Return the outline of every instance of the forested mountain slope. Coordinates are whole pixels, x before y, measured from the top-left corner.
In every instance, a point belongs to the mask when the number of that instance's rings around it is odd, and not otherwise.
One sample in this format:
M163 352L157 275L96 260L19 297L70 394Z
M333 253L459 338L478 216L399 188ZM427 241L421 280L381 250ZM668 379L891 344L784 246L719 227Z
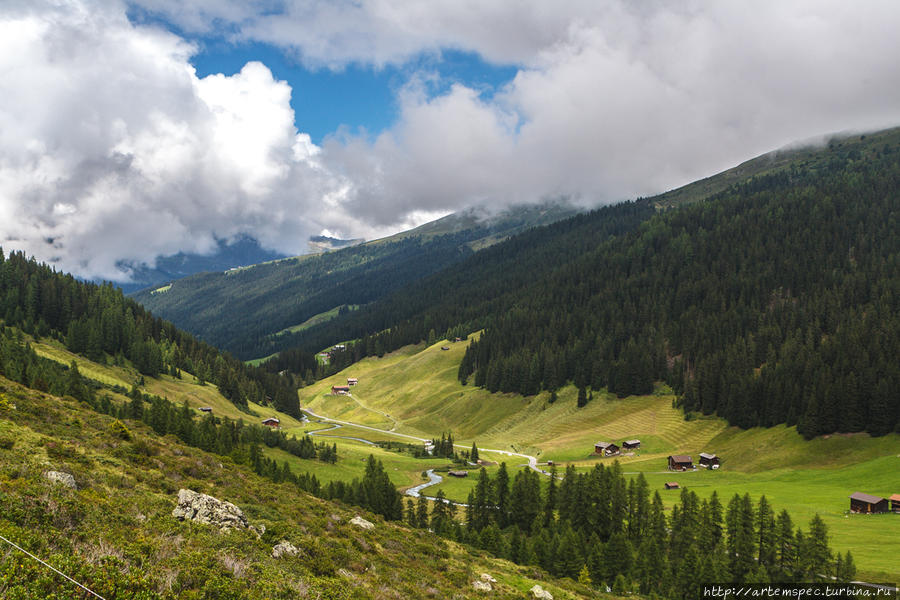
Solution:
M178 329L170 323L158 318L111 286L82 282L15 252L6 257L0 248L0 317L5 325L12 326L37 337L51 337L60 341L72 352L98 362L129 363L144 376L152 377L165 373L178 376L182 370L195 374L200 380L214 382L224 396L240 407L246 407L248 400L263 404L272 403L281 411L300 416L293 379L251 367ZM39 363L17 360L0 369L0 373L39 390L65 394L65 383L48 371Z
M808 437L834 431L867 431L879 435L897 427L900 405L894 391L900 383L900 255L900 134L896 131L833 144L773 172L728 187L707 200L648 218L650 200L609 208L524 234L494 247L338 322L311 328L299 336L310 350L330 340L362 338L352 353L360 356L384 351L434 335L456 336L484 328L485 333L463 358L459 378L495 390L532 394L573 380L578 387L607 388L621 395L648 392L654 380L667 379L680 395L685 409L719 414L740 427L793 423Z
M576 212L572 207L560 204L531 207L518 207L492 217L480 216L471 211L449 216L407 232L365 244L322 254L301 256L226 272L204 273L180 280L161 290L142 290L133 297L151 310L207 341L244 359L258 358L295 345L292 329L318 315L342 308L370 303L403 286L434 273L471 255L475 249L486 246L523 229L563 218Z

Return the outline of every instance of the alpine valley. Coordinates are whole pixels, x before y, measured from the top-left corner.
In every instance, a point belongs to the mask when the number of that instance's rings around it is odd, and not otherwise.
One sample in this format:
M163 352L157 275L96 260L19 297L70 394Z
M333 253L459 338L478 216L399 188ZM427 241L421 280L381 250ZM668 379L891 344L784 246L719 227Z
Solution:
M82 598L170 598L696 598L703 583L811 582L881 584L900 578L900 132L895 130L829 137L826 144L772 152L671 192L583 212L565 203L518 207L499 214L462 212L389 238L350 245L319 239L327 251L298 257L262 256L259 264L165 279L129 296L110 284L87 283L17 252L0 253L0 533L7 545L0 557L0 596L7 598Z

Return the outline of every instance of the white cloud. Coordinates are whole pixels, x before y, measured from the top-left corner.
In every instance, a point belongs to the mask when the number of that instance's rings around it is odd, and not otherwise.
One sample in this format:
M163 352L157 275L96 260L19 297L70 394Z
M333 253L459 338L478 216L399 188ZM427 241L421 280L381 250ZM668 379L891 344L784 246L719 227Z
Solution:
M314 162L318 150L306 134L296 132L290 103L291 87L276 80L263 64L250 62L234 76L213 75L199 80L188 61L195 48L177 37L157 28L132 26L118 4L91 7L75 2L7 7L0 15L0 97L0 242L7 250L20 249L87 277L123 278L118 261L146 261L181 250L203 252L213 248L215 237L226 238L246 231L268 246L296 252L305 249L307 236L323 227L310 208L322 194L331 193L339 181Z
M133 25L117 0L7 1L0 10L0 242L44 258L59 257L59 266L86 276L118 277L117 260L150 260L158 254L211 249L214 238L245 232L282 251L302 251L308 235L326 230L346 238L382 234L471 205L499 206L565 196L590 205L654 193L707 175L769 149L829 131L871 129L900 123L900 6L893 1L691 2L684 4L583 0L565 2L424 0L302 1L136 0L138 7L166 18L188 32L275 44L312 67L340 69L352 62L377 68L451 48L476 53L489 62L515 65L519 72L504 88L487 97L463 82L440 88L421 83L435 74L415 74L400 92L398 122L371 138L339 131L317 146L301 131L304 116L291 112L289 84L275 80L265 65L249 62L239 74L198 78L188 62L196 46L158 27Z

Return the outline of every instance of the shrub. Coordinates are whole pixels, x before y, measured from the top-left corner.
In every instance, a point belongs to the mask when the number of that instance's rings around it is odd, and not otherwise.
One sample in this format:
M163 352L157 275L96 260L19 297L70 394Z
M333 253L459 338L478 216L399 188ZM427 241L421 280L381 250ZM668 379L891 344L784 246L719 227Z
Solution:
M112 434L117 437L124 440L132 440L132 434L128 429L119 419L115 419L109 426L109 428Z

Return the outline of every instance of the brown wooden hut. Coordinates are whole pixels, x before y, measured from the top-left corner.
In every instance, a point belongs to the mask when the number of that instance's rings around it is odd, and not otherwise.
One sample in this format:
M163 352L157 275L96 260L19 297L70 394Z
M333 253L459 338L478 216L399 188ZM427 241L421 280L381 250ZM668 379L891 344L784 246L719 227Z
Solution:
M688 455L670 455L668 458L668 469L674 471L684 471L693 469L692 457Z
M602 441L595 443L595 454L602 456L610 456L617 455L621 452L619 448L615 443Z
M278 428L280 425L280 419L273 417L263 419L262 423L263 425L274 428Z
M666 482L663 487L667 490L679 489L680 487L678 483L676 482Z
M335 386L333 385L331 389L331 395L349 395L350 391L350 386Z
M859 492L850 495L850 511L856 513L864 513L868 514L888 512L888 499Z
M700 453L699 458L699 464L701 467L705 467L709 469L718 469L720 465L720 460L718 456L714 454L704 453Z
M634 439L632 440L627 440L622 443L622 449L635 449L640 448L641 444L640 439Z
M900 494L893 494L889 499L891 503L891 508L892 512L896 513L900 513Z
M448 470L448 475L461 478L466 477L467 477L468 473L468 471L462 470L450 470L449 472Z

